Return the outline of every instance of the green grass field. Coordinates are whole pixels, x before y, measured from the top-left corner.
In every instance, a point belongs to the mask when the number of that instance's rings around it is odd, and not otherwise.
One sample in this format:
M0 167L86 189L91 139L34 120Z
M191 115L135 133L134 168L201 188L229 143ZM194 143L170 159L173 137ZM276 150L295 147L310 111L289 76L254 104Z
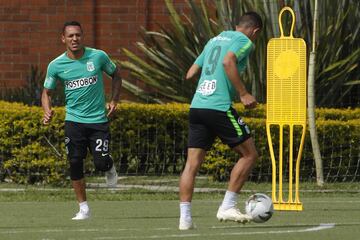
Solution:
M205 193L195 193L193 204L193 219L198 228L190 231L181 231L177 230L179 213L177 196L177 192L155 192L147 190L132 189L128 190L109 190L102 188L93 188L88 191L88 198L93 217L86 221L74 221L70 220L78 208L70 188L59 188L27 187L18 191L21 186L17 186L17 191L4 190L5 188L11 189L15 186L0 184L0 217L0 239L28 240L32 239L49 240L83 240L144 239L243 239L251 240L261 238L283 240L294 239L305 240L360 239L360 192L356 189L352 191L343 191L340 185L334 185L339 191L330 190L321 192L305 191L300 194L305 210L301 212L275 212L273 217L267 223L259 224L253 223L245 225L230 222L224 223L218 222L215 216L218 206L222 199L223 192ZM248 187L260 190L268 189L268 184L253 185L249 184ZM240 203L242 204L251 193L246 189L241 195ZM309 184L305 188L310 189ZM243 209L243 205L238 206Z

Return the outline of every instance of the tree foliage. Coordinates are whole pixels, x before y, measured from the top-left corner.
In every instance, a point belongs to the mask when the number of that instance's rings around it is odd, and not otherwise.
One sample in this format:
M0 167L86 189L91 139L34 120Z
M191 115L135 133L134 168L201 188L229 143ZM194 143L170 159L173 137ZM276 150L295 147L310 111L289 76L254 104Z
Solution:
M168 9L171 26L162 26L159 31L151 31L141 28L142 41L136 43L137 48L141 51L141 57L124 48L123 52L129 60L119 62L123 68L130 70L131 75L155 91L148 92L138 87L125 80L124 86L147 102L160 102L164 100L183 102L189 102L196 86L183 80L188 69L202 50L207 41L224 30L234 29L239 18L244 12L252 10L256 11L262 16L265 27L255 43L256 49L250 58L247 69L242 78L248 89L261 102L265 102L266 96L266 46L270 38L279 37L278 16L280 9L286 5L292 7L296 13L296 27L294 35L305 39L307 45L311 46L312 22L314 4L313 0L263 1L258 0L208 1L200 1L186 0L189 9L188 13L180 13L174 6L171 0L164 0ZM340 0L335 4L330 0L322 0L319 7L320 11L317 53L318 59L316 67L316 80L317 104L324 106L344 106L343 101L351 101L350 105L356 105L359 100L353 99L359 90L360 76L359 64L360 56L360 39L359 35L360 7L360 2L355 0ZM289 15L282 19L285 29L289 29L291 19Z

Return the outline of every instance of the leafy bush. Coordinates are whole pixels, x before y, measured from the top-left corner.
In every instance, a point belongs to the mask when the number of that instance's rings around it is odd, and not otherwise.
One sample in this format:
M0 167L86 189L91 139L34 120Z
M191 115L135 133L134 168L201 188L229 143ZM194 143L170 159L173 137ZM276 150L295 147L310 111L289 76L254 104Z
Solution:
M38 107L30 107L17 103L0 102L1 108L1 114L0 133L1 137L0 144L0 149L1 153L0 163L3 163L4 175L7 174L14 182L23 183L60 183L64 181L66 174L66 159L64 154L60 157L52 152L53 150L49 145L48 141L58 149L64 149L63 133L62 129L64 116L62 110L56 109L57 113L54 117L52 126L43 126L40 122L42 115L42 109Z
M168 104L164 105L148 104L132 104L124 103L119 105L119 110L111 121L112 141L112 154L117 168L122 175L154 175L179 174L185 165L188 124L188 104ZM16 103L0 102L0 167L0 176L6 176L15 182L22 183L43 183L62 184L66 183L67 171L68 167L64 149L64 108L55 108L56 114L50 126L44 126L40 124L42 110L38 107L31 107ZM359 158L360 150L360 124L358 116L360 109L319 109L317 113L317 128L324 165L324 173L326 181L349 181L360 180ZM264 114L265 106L259 106L258 110L245 111L241 105L235 105L250 127L260 156L250 177L251 181L271 181L271 166L266 135ZM200 172L209 175L214 179L221 181L228 179L232 167L239 157L217 139L213 147L208 153ZM315 180L315 167L312 154L309 133L307 133L301 164L301 171L300 176L302 180ZM85 162L85 173L91 175L96 174L90 157ZM278 132L275 127L273 133L274 139L278 139ZM288 171L285 156L284 177ZM295 137L295 147L299 141L299 133ZM278 147L275 140L275 156ZM346 116L339 120L334 120L341 116ZM286 146L283 152L288 153ZM285 128L285 135L288 134Z

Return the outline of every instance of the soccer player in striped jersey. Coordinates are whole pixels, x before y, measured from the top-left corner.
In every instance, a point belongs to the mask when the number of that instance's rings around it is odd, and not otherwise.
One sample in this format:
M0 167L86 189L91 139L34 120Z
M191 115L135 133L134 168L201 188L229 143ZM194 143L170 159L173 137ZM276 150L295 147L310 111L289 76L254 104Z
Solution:
M246 89L240 77L240 73L245 70L249 55L254 47L253 42L262 28L262 19L256 12L248 12L241 17L235 31L225 31L208 41L202 52L188 71L185 79L194 79L200 74L197 88L190 107L189 120L188 154L187 161L179 182L180 194L180 211L179 230L186 230L194 228L191 213L191 203L196 174L205 157L206 151L210 149L216 135L220 138L222 142L241 155L232 170L227 190L222 203L217 212L217 217L220 221L227 220L245 223L251 221L251 217L241 213L237 206L238 195L250 172L258 156L253 139L250 134L250 129L232 107L232 102L237 93L246 108L254 108L257 104L256 100Z
M48 66L47 73L42 94L42 105L44 113L43 124L49 124L53 116L54 112L51 106L51 92L56 86L56 82L60 81L64 86L66 106L65 129L65 140L66 150L70 166L70 176L80 210L72 219L75 220L83 220L90 217L90 212L86 197L85 183L83 170L84 160L89 149L91 151L96 169L105 172L107 183L110 187L116 186L117 180L117 173L110 154L110 135L108 117L112 115L116 109L119 100L122 81L118 69L105 52L96 49L83 46L83 31L80 23L73 21L64 23L61 39L66 48L65 52L53 60ZM102 73L104 72L112 78L112 95L111 100L107 105L105 101L104 85Z

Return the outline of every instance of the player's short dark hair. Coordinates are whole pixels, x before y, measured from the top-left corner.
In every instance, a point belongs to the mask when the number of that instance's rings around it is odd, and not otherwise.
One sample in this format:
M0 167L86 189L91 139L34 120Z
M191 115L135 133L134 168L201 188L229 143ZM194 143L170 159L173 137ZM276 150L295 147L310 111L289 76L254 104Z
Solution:
M255 12L251 11L246 13L240 17L239 21L238 26L243 27L249 27L258 28L262 29L263 25L262 19L261 18L259 14Z
M62 33L65 33L65 30L67 26L76 26L80 27L82 33L82 28L80 23L76 21L68 21L66 22L65 22L63 26Z

